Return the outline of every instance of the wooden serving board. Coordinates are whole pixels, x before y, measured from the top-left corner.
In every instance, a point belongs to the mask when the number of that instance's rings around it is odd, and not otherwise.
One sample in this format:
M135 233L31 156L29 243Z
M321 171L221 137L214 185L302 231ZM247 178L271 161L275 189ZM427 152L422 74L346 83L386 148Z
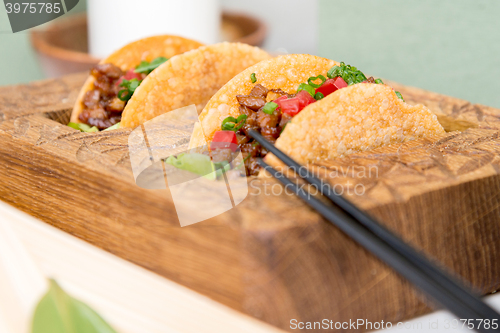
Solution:
M401 321L429 311L424 299L410 285L336 229L327 224L296 197L277 191L276 183L271 180L251 179L249 197L235 209L208 221L180 228L168 190L145 190L135 185L131 170L127 146L129 130L94 133L81 133L64 125L86 74L79 74L58 79L38 82L27 85L0 88L0 195L2 200L75 236L234 308L289 331L290 320L307 321L363 319L371 321ZM500 246L500 110L421 90L393 84L410 103L423 103L436 113L449 133L441 137L429 138L354 155L350 157L322 163L323 168L336 173L333 182L363 194L349 196L355 203L381 220L391 229L458 277L471 284L483 295L500 289L500 266L498 262Z

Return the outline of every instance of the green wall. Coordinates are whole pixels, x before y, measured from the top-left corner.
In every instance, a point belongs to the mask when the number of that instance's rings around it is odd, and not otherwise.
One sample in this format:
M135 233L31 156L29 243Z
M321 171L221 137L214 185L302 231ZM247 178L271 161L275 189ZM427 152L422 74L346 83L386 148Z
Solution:
M19 32L15 34L12 33L5 8L2 3L0 7L0 85L4 85L25 82L42 78L43 76L30 45L29 36L29 32Z
M500 1L496 0L319 0L319 55L352 64L370 74L479 103L500 108L500 31ZM42 77L42 73L30 45L28 32L11 33L4 6L0 6L0 79L0 85L28 82ZM85 10L83 0L71 13ZM314 22L297 22L297 24L317 24Z
M500 1L496 0L320 0L319 23L319 55L353 65L370 74L479 103L500 108Z
M13 34L10 26L5 8L2 2L0 6L0 85L7 85L21 83L42 79L43 75L35 54L31 47L29 36L29 30ZM68 15L80 12L85 10L85 2L81 1Z

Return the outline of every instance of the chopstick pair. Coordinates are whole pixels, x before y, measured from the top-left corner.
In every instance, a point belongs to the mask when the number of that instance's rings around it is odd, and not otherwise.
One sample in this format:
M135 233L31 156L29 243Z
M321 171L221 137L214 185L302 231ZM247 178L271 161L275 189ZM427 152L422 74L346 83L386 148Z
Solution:
M315 177L308 169L299 164L268 141L257 132L252 129L249 133L261 146L274 155L306 181L317 188L333 205L329 205L312 196L301 188L295 183L260 159L258 164L283 184L294 191L297 195L326 219L412 283L439 304L446 308L460 319L478 320L475 330L479 332L500 332L499 328L493 329L494 325L489 325L489 329L480 324L489 319L491 323L500 323L500 315L493 309L440 269L394 234L340 195L336 194L328 184Z

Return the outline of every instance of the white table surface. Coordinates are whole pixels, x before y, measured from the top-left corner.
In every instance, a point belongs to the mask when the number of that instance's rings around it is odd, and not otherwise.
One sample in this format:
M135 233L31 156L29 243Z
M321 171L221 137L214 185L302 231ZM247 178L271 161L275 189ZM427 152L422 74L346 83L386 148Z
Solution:
M38 301L47 291L47 278L54 278L69 294L91 306L120 333L199 333L203 332L218 333L278 333L282 331L227 307L193 291L155 274L87 243L11 207L0 201L0 333L28 333L33 311Z

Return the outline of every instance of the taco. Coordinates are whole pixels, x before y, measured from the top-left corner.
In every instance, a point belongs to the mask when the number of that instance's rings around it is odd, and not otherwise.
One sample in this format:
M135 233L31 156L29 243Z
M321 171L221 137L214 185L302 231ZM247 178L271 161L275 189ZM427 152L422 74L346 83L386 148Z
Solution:
M112 86L111 98L107 97L102 101L95 103L94 95L104 95L94 86L94 90L86 93L81 104L83 108L90 104L89 111L80 113L79 120L102 129L121 121L120 126L134 128L166 112L190 105L195 104L200 111L213 94L233 77L246 68L270 57L266 52L258 48L246 44L226 42L202 47L174 56L168 60L164 58L157 58L150 63L143 61L134 69L130 70L120 78L115 74L115 82ZM108 122L104 124L85 116L99 111L102 116L103 112L107 115L111 115ZM152 71L156 61L159 66ZM157 60L165 59L160 64ZM140 72L145 69L148 73Z
M236 75L245 69L263 60L269 59L270 55L262 49L245 44L224 42L199 48L174 57L166 62L153 72L144 80L128 102L123 112L121 126L134 128L166 112L190 105L195 104L200 112L211 97L225 84Z
M71 121L73 125L80 123L89 125L96 129L106 129L120 122L122 113L128 100L144 78L154 69L171 57L197 48L204 45L198 42L177 36L162 35L142 39L125 46L102 61L91 70L91 74L84 84L79 94L71 115Z
M383 83L380 79L368 78L355 67L310 55L286 55L257 64L237 75L213 96L199 116L200 121L194 130L190 143L191 148L201 146L206 142L211 143L212 157L216 162L221 152L228 149L217 149L231 144L239 146L244 156L248 174L254 175L259 173L257 158L266 156L267 152L247 134L250 129L258 130L263 136L300 163L307 163L322 159L330 159L391 144L403 142L444 132L435 115L423 105L412 106L405 103L400 93Z

